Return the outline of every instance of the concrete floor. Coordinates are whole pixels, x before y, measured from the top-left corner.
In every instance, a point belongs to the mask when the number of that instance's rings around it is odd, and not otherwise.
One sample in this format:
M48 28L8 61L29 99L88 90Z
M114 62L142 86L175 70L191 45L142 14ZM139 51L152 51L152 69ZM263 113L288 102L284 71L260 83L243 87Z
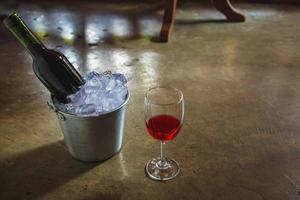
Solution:
M279 5L245 4L236 5L247 15L247 23L227 23L222 20L223 16L211 7L198 4L185 4L178 8L176 24L169 44L162 44L151 41L159 32L161 21L161 12L154 12L152 4L111 4L94 1L54 7L45 2L38 4L21 4L18 9L31 28L42 37L47 46L62 51L79 70L83 74L91 70L109 70L125 73L128 78L131 97L127 111L124 141L122 151L111 159L101 163L82 163L71 158L65 146L56 116L46 105L48 93L34 75L31 66L31 58L9 33L0 27L0 147L0 199L66 199L79 200L102 199L190 199L217 200L221 199L254 200L276 200L299 199L300 189L300 56L299 49L300 27L300 7ZM184 127L175 140L166 145L166 154L180 162L182 172L176 179L166 182L156 182L145 177L144 166L148 160L159 155L159 143L148 135L144 126L143 115L143 99L147 88L158 84L167 84L180 88L184 93L186 113Z

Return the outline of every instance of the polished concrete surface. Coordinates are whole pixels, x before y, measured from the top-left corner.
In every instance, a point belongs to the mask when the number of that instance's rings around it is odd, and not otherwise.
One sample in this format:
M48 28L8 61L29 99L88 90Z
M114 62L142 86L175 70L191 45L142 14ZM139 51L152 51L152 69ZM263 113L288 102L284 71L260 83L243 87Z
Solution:
M247 19L246 23L227 23L223 21L224 17L211 7L198 4L183 4L178 9L176 23L169 44L155 43L161 24L161 12L155 10L154 4L110 4L93 1L88 3L63 4L59 6L51 6L49 2L37 4L21 4L17 8L28 24L43 40L47 46L63 51L83 75L91 70L110 70L123 73L128 77L131 96L127 109L123 148L120 153L108 160L101 163L83 163L72 158L66 149L56 116L47 106L48 93L34 75L31 66L31 58L9 33L1 26L0 33L0 147L0 199L70 199L74 200L107 199L192 199L215 200L221 199L254 200L276 200L299 199L300 191L300 57L299 49L300 29L300 7L279 5L247 4L238 4L237 8L246 14ZM143 99L147 88L158 84L165 84L177 87L183 91L186 109L184 127L175 140L166 145L167 156L174 158L180 163L182 171L176 179L166 182L158 182L148 179L144 173L144 166L148 160L159 155L159 143L148 135L144 126L143 115Z

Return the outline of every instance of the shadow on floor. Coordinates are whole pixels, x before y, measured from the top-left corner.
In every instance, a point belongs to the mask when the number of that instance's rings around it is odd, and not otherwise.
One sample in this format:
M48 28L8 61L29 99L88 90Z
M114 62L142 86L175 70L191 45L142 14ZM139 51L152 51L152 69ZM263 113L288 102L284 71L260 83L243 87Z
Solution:
M72 179L86 172L100 164L98 163L83 163L72 158L66 148L63 141L59 141L17 155L15 156L1 161L0 170L0 199L35 199L67 182Z

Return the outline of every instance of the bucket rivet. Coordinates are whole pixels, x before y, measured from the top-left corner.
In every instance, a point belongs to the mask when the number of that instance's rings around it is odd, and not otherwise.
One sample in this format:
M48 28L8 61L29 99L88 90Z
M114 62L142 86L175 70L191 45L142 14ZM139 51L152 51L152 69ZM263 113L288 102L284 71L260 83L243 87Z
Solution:
M62 114L58 113L58 115L57 113L58 117L61 121L65 121L65 118Z

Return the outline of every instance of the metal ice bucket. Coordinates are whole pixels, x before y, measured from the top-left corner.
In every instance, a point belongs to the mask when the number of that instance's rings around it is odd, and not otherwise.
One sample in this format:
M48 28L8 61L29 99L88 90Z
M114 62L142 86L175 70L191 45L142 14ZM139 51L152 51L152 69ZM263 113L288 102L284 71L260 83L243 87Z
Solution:
M57 109L53 103L54 99L52 97L52 102L48 102L49 107L56 112L61 129L63 133L65 142L69 152L74 158L79 160L88 162L95 161L100 161L105 160L111 157L120 151L122 146L125 115L126 105L129 99L129 93L125 102L120 106L116 109L108 113L102 114L98 116L92 116L88 117L82 116L77 116L65 113Z

